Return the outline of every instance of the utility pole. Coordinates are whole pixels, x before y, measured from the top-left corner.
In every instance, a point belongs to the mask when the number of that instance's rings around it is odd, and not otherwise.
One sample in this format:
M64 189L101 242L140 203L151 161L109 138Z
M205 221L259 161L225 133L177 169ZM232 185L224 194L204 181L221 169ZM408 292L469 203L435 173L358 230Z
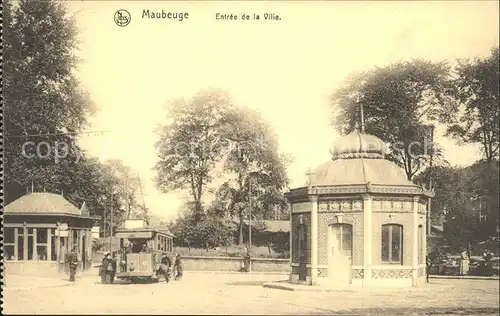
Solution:
M130 215L129 198L129 191L128 176L128 172L126 175L126 183L125 187L126 195L126 219L128 220L130 219Z
M113 230L113 201L114 193L112 190L111 195L111 206L110 223L110 238L109 245L110 249L109 251L111 254L112 250L112 246Z
M363 105L364 104L360 103L360 118L361 128L361 132L363 133L365 132L365 128L364 113ZM358 98L358 103L359 101L359 96Z
M433 143L434 129L434 125L430 125L430 126L431 148L429 166L430 166L429 171L429 191L433 190L432 189L432 177L433 157L433 147L434 149ZM427 222L427 236L430 236L431 232L431 198L429 197L428 201Z
M252 178L250 178L249 181L249 252L250 258L249 267L249 271L251 271L251 259L252 239Z
M103 238L106 238L107 234L106 227L106 207L104 207L103 214Z
M142 183L141 185L140 177L138 177L139 184L140 190L141 195L143 204L143 220L147 223L145 224L149 225L149 221L146 207L145 203L144 196L142 188Z

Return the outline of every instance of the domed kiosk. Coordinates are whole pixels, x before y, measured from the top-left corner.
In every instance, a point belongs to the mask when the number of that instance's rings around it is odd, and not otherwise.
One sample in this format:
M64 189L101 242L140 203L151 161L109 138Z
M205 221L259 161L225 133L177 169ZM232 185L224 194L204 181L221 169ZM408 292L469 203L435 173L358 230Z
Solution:
M291 216L291 259L292 271L290 277L290 282L312 285L320 284L331 285L351 284L362 286L394 286L411 287L425 282L426 233L425 228L427 202L433 193L408 181L404 170L385 158L388 149L380 138L365 133L357 127L349 134L340 138L331 151L332 159L316 168L310 175L309 182L306 186L293 189L287 193Z
M92 216L84 203L80 209L72 204L61 195L50 193L32 192L21 197L6 206L3 213L4 219L3 235L4 239L4 264L11 273L27 274L34 273L42 275L48 275L65 271L68 267L65 261L65 255L75 247L81 263L78 267L82 270L89 270L92 266L92 249L93 239L91 231L94 223L98 222L101 218Z

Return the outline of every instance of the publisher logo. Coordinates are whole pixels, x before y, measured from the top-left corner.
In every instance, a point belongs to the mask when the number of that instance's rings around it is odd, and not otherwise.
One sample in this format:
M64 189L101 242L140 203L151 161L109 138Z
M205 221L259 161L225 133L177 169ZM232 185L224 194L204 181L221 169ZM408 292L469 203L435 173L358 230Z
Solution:
M123 27L127 26L130 22L131 20L131 16L130 14L127 10L121 9L114 14L114 20L117 26Z

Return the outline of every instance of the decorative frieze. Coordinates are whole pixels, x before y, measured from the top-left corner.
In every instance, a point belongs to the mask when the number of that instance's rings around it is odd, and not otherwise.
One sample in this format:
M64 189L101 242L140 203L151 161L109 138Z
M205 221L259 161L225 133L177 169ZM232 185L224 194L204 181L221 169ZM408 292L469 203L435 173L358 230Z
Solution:
M411 213L412 211L412 202L408 201L393 200L375 200L371 203L373 203L373 212L379 212L400 213Z
M322 212L344 213L356 211L362 211L363 209L363 202L359 200L352 201L350 200L346 200L342 201L323 201L319 203L319 207L317 211Z
M337 212L340 211L340 203L337 201L333 201L329 203L329 210L333 212Z
M350 201L343 201L341 205L341 211L343 212L347 212L351 211L352 206L352 202Z
M418 206L418 213L421 214L426 214L427 210L427 204L423 203L419 203Z
M408 201L401 202L403 203L403 210L408 211L410 211L412 208L412 202Z
M291 201L306 198L310 195L328 195L351 194L362 194L366 193L373 194L373 193L380 194L386 194L391 195L396 194L425 196L430 197L434 197L434 192L430 191L418 186L393 186L372 184L368 186L366 185L333 186L319 187L311 186L313 187L304 187L293 189L285 194L286 198Z
M328 205L329 207L328 203L324 202L321 202L319 203L318 212L327 212L328 210Z
M392 212L393 208L393 202L391 201L386 201L388 200L384 201L383 202L383 209L386 210L391 210Z
M354 201L353 202L353 211L361 211L363 208L363 202L361 201L356 201L358 200Z

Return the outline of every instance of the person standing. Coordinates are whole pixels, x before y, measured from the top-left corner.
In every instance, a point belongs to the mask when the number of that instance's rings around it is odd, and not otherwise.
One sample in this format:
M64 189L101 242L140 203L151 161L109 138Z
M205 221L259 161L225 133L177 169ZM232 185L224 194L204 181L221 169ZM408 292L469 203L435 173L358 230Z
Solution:
M110 283L113 284L114 282L115 277L117 269L117 251L113 252L111 260L111 271L109 271L110 277Z
M165 280L167 284L169 281L169 277L170 269L172 264L170 259L166 253L164 253L162 257L160 266L160 270L159 272L165 276Z
M79 261L78 255L76 249L76 247L73 247L73 248L69 255L68 256L68 261L70 273L70 282L75 282L76 269L77 269Z
M432 263L428 255L426 255L426 283L429 283L430 270L431 270Z
M108 274L109 276L113 268L109 252L107 252L104 257L102 261L99 274L101 277L101 282L102 284L106 284L108 283L107 278Z
M183 270L181 257L179 253L178 252L175 256L174 269L175 273L176 271L175 280L179 280L183 275Z

